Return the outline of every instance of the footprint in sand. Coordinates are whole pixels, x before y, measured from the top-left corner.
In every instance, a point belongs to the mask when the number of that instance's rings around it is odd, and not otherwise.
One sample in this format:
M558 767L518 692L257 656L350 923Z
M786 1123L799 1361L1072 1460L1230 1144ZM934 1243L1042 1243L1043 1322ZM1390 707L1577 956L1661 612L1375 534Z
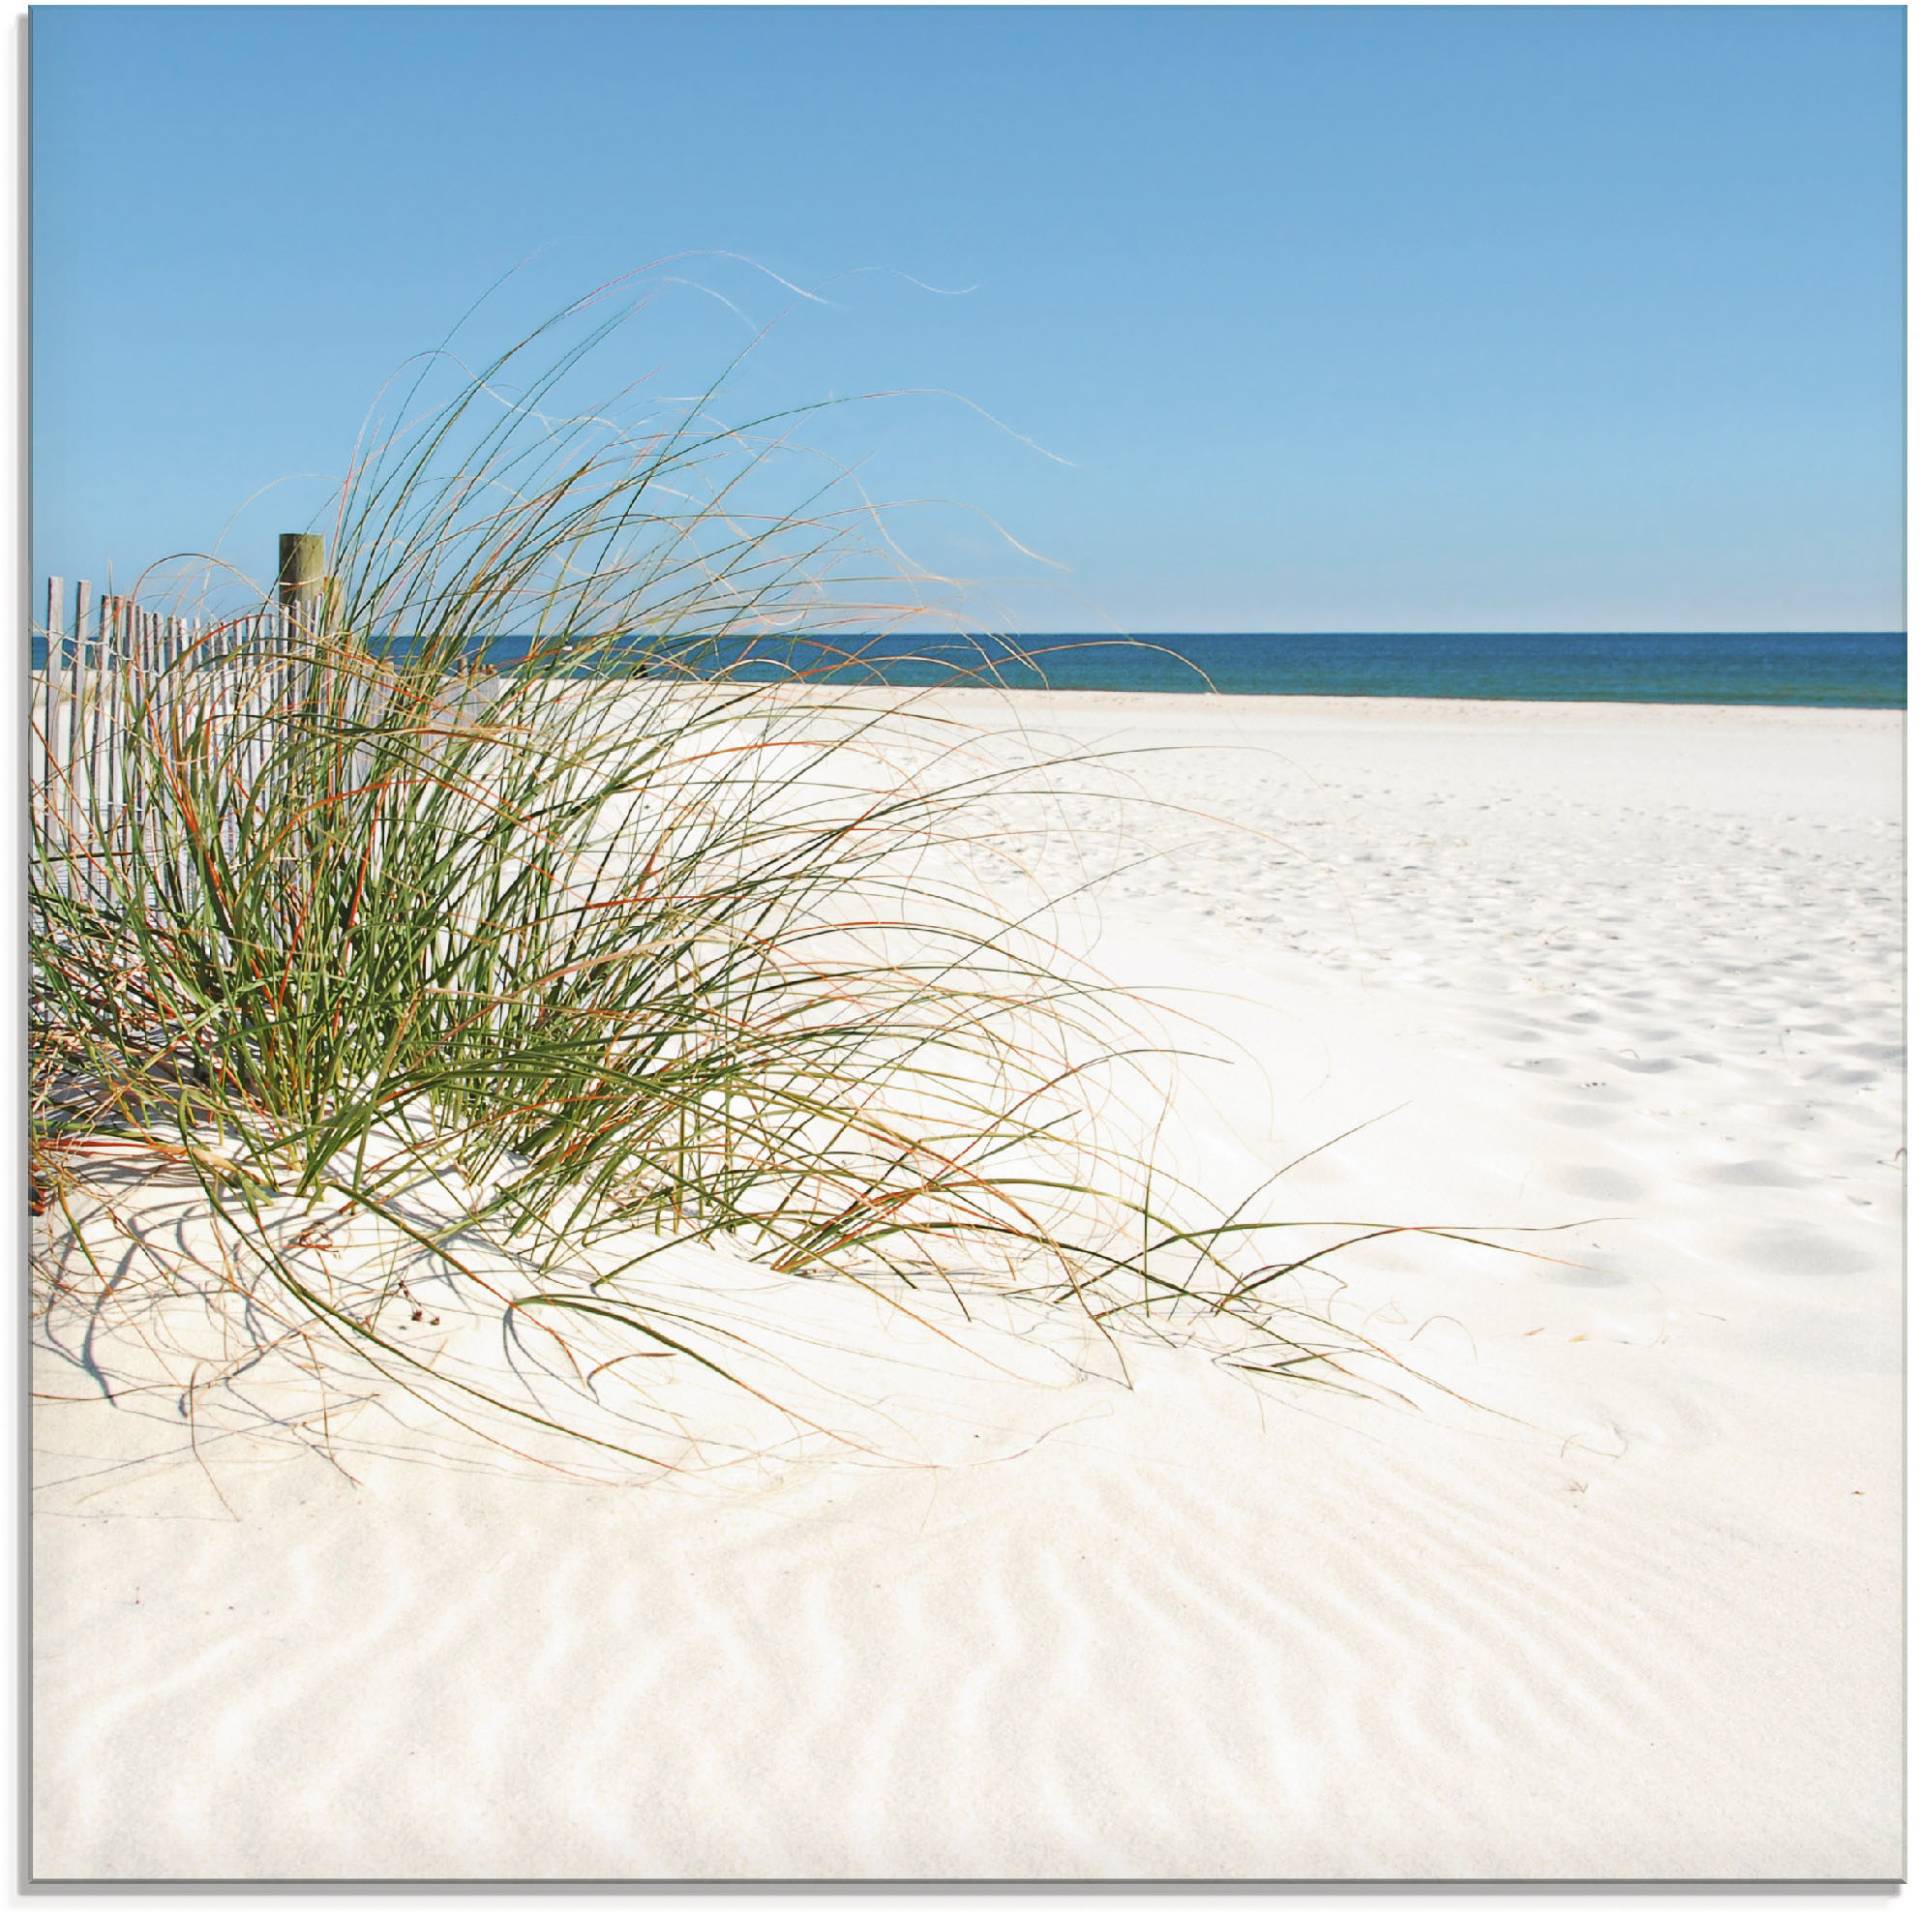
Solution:
M1837 1276L1858 1273L1875 1265L1875 1257L1852 1243L1837 1238L1833 1233L1802 1224L1761 1231L1746 1238L1740 1254L1741 1265L1750 1271L1795 1276Z
M1735 1186L1792 1188L1806 1185L1806 1178L1781 1164L1762 1159L1750 1159L1711 1165L1700 1172L1698 1179L1704 1182Z
M1543 1111L1545 1119L1563 1126L1579 1129L1598 1129L1616 1125L1621 1119L1620 1109L1596 1102L1588 1103L1569 1103Z
M1575 1195L1608 1202L1634 1201L1645 1193L1646 1185L1642 1179L1628 1172L1599 1165L1571 1165L1549 1178L1551 1186Z

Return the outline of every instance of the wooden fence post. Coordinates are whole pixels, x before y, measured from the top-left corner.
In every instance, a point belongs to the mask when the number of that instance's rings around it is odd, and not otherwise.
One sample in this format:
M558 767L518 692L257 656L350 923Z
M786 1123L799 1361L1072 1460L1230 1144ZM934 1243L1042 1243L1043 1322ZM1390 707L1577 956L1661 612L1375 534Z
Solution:
M279 604L283 615L291 617L295 628L303 634L311 634L317 627L324 584L324 541L318 533L280 533L279 544Z

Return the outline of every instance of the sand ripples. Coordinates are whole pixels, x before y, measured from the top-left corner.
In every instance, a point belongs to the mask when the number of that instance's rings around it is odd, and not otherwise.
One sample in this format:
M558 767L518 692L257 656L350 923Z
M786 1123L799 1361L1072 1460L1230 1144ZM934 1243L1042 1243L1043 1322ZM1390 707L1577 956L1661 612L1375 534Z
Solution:
M1077 709L1212 746L1253 724L1269 756L1165 758L1160 793L1267 821L1299 854L1194 831L1180 861L1124 880L1102 906L1115 968L1238 992L1227 1021L1273 1078L1256 1093L1197 1066L1183 1147L1230 1179L1406 1103L1405 1109L1289 1177L1284 1202L1334 1213L1582 1226L1536 1242L1551 1263L1396 1238L1353 1251L1348 1274L1373 1330L1496 1414L1428 1398L1426 1413L1250 1383L1190 1354L1140 1352L1131 1387L1071 1377L1089 1351L1015 1336L1025 1368L954 1373L856 1308L793 1349L853 1348L841 1400L886 1400L873 1457L631 1491L571 1485L519 1469L361 1453L354 1486L312 1452L223 1476L237 1521L207 1490L135 1491L55 1408L39 1541L35 1867L43 1875L969 1876L1884 1875L1899 1867L1898 726L1633 715L1325 718L1091 700Z

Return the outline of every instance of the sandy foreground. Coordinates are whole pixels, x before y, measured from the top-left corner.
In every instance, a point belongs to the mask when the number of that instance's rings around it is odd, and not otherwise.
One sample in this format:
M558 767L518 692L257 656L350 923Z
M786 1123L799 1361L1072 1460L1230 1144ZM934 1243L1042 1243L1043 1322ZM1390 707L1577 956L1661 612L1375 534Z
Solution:
M852 1296L712 1260L680 1273L806 1348L814 1379L885 1430L857 1454L638 1489L570 1482L429 1427L361 1437L343 1467L300 1445L194 1435L177 1411L105 1406L66 1350L37 1356L35 1571L32 1873L38 1878L495 1877L1875 1877L1901 1872L1902 718L1886 713L1067 695L1012 700L1051 746L1151 748L1131 773L1158 804L1120 828L1160 855L1111 879L1083 913L1104 968L1231 1037L1185 1068L1174 1147L1197 1175L1242 1186L1362 1124L1283 1178L1281 1207L1309 1216L1536 1229L1545 1260L1402 1236L1342 1257L1340 1307L1430 1380L1404 1404L1252 1382L1190 1350L1129 1350L1127 1386L1087 1350L984 1319L971 1346L937 1342ZM1088 801L1047 879L1070 880L1114 814Z

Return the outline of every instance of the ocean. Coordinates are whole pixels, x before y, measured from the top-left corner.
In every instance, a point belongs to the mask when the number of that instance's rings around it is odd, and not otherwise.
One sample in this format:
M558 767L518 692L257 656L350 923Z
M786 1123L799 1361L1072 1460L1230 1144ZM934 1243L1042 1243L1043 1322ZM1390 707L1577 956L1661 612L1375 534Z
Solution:
M977 678L1017 688L1231 694L1906 708L1906 640L1904 632L1726 633L1699 634L1531 633L1440 634L1182 633L1126 639L1062 633L1005 639L925 634L846 638L833 647L817 640L765 639L686 648L682 662L702 672L722 666L752 677L782 675L795 668L826 677L915 685Z
M1030 635L1014 638L925 633L819 639L773 638L648 642L684 670L767 679L799 671L824 680L881 682L906 685L983 680L1015 688L1229 694L1906 708L1906 636L1902 632L1673 633L1669 634L1567 633L1182 633L1123 639L1087 634ZM501 638L484 647L487 661L506 666L529 647L526 638ZM44 640L35 635L32 667L44 664Z

